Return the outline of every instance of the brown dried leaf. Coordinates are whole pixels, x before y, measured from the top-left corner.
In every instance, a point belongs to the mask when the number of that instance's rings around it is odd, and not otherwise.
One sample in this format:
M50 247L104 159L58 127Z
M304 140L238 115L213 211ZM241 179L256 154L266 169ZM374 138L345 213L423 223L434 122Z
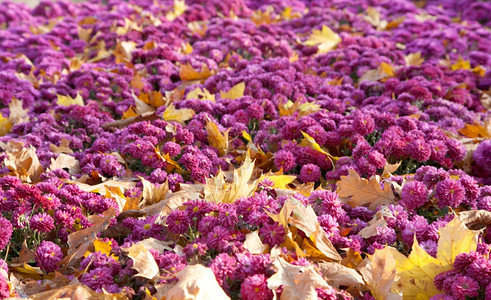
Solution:
M68 168L71 175L80 173L80 163L75 157L62 153L60 153L56 159L52 158L51 159L51 163L48 170L52 170Z
M143 210L147 215L151 216L159 214L160 219L164 219L171 211L177 208L187 201L191 200L195 200L202 197L203 185L199 184L195 184L191 185L187 184L180 184L180 190L172 193L168 193L164 200L152 205L143 208Z
M104 212L102 217L97 215L93 215L89 216L89 221L94 225L92 226L72 233L68 235L68 243L69 247L68 252L68 261L67 266L72 259L82 257L88 249L93 243L96 238L97 240L97 235L108 227L111 220L114 216L114 208L111 208Z
M298 266L287 263L282 257L277 257L273 264L278 268L278 272L271 276L267 281L269 288L274 290L283 285L283 291L279 300L286 299L294 299L317 300L317 293L315 288L320 287L328 288L329 286L322 276L315 271L312 265L306 266Z
M80 284L71 284L57 289L51 290L34 295L28 298L34 300L45 300L68 299L77 299L107 300L111 300L128 299L125 295L121 294L111 294L106 292L103 294L97 293L91 289L87 286L79 283Z
M385 182L384 185L384 189L382 189L376 177L372 176L369 180L359 177L358 173L353 169L349 169L349 176L341 176L341 180L336 183L338 189L337 191L341 197L348 197L347 202L352 207L367 205L369 209L373 210L382 205L394 203L395 197L389 183Z
M459 217L465 224L469 229L476 230L484 228L490 225L491 225L491 212L486 210L468 210L470 211L465 211L458 213Z
M55 144L50 144L50 151L52 151L54 153L62 153L69 154L73 153L73 150L69 147L70 141L65 138L62 138L60 142L60 146L56 146Z
M460 133L466 137L471 138L489 138L491 137L490 133L485 127L481 125L476 123L477 124L466 124L464 128L460 129L459 132Z
M361 230L358 234L360 236L366 239L373 236L378 235L377 229L378 227L385 228L387 227L387 223L385 219L386 217L389 218L394 218L393 214L386 208L388 207L383 207L385 208L380 209L368 223L366 227Z
M327 283L334 287L345 286L349 287L354 288L364 285L364 282L362 277L356 270L342 265L342 264L330 262L322 262L318 266L323 278L325 279Z
M384 250L376 249L374 254L369 256L369 262L359 270L363 275L363 277L370 289L373 296L377 299L402 299L402 295L393 293L394 288L393 285L396 279L396 260L393 256L391 248L385 246Z
M165 293L162 299L170 300L193 299L213 299L217 300L226 299L230 299L225 293L218 283L211 269L199 264L195 265L189 265L176 274L180 279L177 284Z
M317 216L311 206L306 207L300 204L295 206L293 213L288 219L288 223L294 226L303 231L306 235L313 243L319 251L327 257L325 258L335 261L341 261L341 257L334 246L333 246L326 233L322 228L318 222ZM286 201L297 201L291 198Z
M157 187L152 183L146 180L142 177L138 176L141 180L143 185L143 191L142 195L144 200L140 203L140 207L147 206L157 203L164 199L166 195L169 191L168 183L167 181L159 186L160 187Z
M399 162L394 164L392 164L386 163L385 168L384 166L383 172L381 176L383 178L390 177L392 173L393 173L399 168L402 163L402 161Z
M4 149L7 157L4 161L4 165L13 172L13 175L17 176L22 180L26 182L34 182L38 181L40 176L44 171L42 166L39 161L35 148L31 146L28 148L24 148L24 142L19 142L11 141L6 144L0 142L0 147Z

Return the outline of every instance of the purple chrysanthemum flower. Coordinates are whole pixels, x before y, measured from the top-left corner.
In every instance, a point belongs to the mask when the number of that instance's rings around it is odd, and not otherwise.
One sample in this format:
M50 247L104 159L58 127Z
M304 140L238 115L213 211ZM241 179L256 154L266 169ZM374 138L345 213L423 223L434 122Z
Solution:
M320 167L314 164L307 164L303 166L302 167L300 171L300 179L304 182L316 182L318 181L321 174Z
M13 227L11 222L6 219L2 217L0 217L0 250L4 249L9 242L12 235L12 233Z
M429 145L422 139L416 139L412 141L407 145L407 152L410 157L415 159L420 162L422 162L426 161L430 158L431 154L431 149Z
M266 278L263 274L257 274L252 276L246 277L244 281L241 286L241 295L242 299L247 300L264 300L271 299L273 295L272 291L268 288Z
M402 189L401 197L401 201L405 207L411 210L416 209L420 207L426 203L428 199L428 192L426 186L422 182L418 181L412 181L405 184Z
M273 223L275 224L266 224L262 227L259 230L259 235L263 238L264 242L272 246L278 245L284 242L285 238L284 236L286 232L284 227L280 224L277 222Z
M478 289L479 291L479 285L476 281L469 277L460 275L454 277L454 281L451 287L451 291L453 296L460 300L464 300L468 297L472 298L473 297L477 297L479 294Z
M475 163L481 167L489 173L491 173L491 138L480 143L476 150L474 151L473 156Z
M63 259L63 254L60 247L56 244L52 242L48 241L43 241L37 249L36 254L37 259L40 266L44 271L49 272L55 271L58 267L58 263Z
M98 267L82 275L81 282L86 285L92 289L96 291L100 291L104 288L105 289L110 286L114 285L114 281L111 273L111 269L107 267Z
M437 204L440 208L446 207L444 206L456 207L464 200L465 196L465 190L459 182L451 179L446 179L446 180L439 182L436 187L435 192L435 196L438 201Z
M284 172L288 172L296 166L295 156L289 151L285 150L281 150L277 152L277 153L274 160L275 166L279 169L283 169Z
M33 216L30 221L30 228L42 233L46 233L54 229L54 222L53 218L49 215L45 213L40 213Z
M176 209L171 212L168 216L166 220L166 224L169 230L174 233L177 234L181 234L186 233L189 228L190 222L187 212Z

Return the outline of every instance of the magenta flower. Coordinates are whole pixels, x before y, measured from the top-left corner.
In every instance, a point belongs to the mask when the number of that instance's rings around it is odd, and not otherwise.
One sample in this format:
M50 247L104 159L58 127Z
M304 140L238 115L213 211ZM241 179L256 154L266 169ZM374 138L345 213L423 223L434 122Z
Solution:
M10 241L11 236L13 227L11 222L6 219L2 217L0 217L0 249L4 249Z
M274 160L275 166L279 169L283 169L284 172L288 172L296 166L295 156L289 151L285 150L281 150L277 152L277 153Z
M185 211L182 211L177 209L172 211L171 211L166 220L166 224L168 228L172 233L179 234L183 234L187 232L189 228L190 222L188 215Z
M54 229L54 222L53 218L49 215L45 213L40 213L33 216L30 221L30 228L42 233L46 233Z
M321 174L320 167L314 164L309 164L302 166L302 167L300 171L300 179L304 182L316 182L318 181Z
M244 281L241 286L241 290L240 291L242 299L247 300L264 300L271 299L273 295L272 290L269 289L267 285L267 280L263 274L257 274L252 276L246 277Z
M446 207L444 206L456 207L464 200L465 196L465 190L459 182L451 179L446 179L446 180L439 182L436 187L435 192L435 196L438 201L437 204L440 208Z
M60 247L56 244L52 242L48 241L43 241L37 249L35 254L36 254L37 259L40 266L44 271L49 272L55 271L58 267L58 263L63 259L63 254Z
M275 224L266 224L262 227L259 230L259 234L263 239L263 241L271 246L279 245L280 244L284 242L285 238L284 236L286 232L284 227L280 224L277 222L273 223Z
M405 184L402 189L401 197L401 201L405 207L411 210L416 209L420 207L425 204L428 200L428 192L426 186L422 182L418 181L412 181Z
M478 289L479 291L479 285L476 281L469 277L465 276L458 275L454 277L454 281L451 287L451 291L453 296L460 300L464 300L468 297L472 298L473 297L477 297L479 294Z

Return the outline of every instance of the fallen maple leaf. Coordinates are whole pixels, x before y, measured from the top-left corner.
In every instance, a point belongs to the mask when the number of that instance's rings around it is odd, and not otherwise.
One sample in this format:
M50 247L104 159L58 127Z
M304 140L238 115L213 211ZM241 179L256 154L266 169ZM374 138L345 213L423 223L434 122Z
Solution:
M52 290L50 290L30 296L29 299L34 300L44 300L67 299L87 299L110 300L129 299L123 294L111 294L106 292L102 294L101 293L97 293L84 284L79 283L77 284L72 284L68 285Z
M60 146L56 146L55 144L50 144L50 151L52 151L54 153L62 153L69 154L73 153L73 151L69 146L69 145L71 141L66 139L67 138L62 138L60 142Z
M13 175L17 176L17 177L26 182L36 182L44 171L36 153L36 149L31 146L28 148L24 148L24 143L22 142L9 141L8 144L0 143L0 148L4 149L6 154L6 158L3 163L5 167L12 171Z
M9 119L9 118L4 117L2 113L0 113L0 136L6 135L9 132L13 125Z
M221 98L224 99L231 99L233 100L242 97L244 93L245 87L245 83L243 82L241 82L230 89L229 91L225 92L221 91L220 94Z
M466 211L460 212L458 214L460 219L464 222L467 227L474 230L482 229L490 225L491 225L491 211L483 210L470 210Z
M457 131L466 137L471 138L490 138L491 134L485 127L481 125L476 123L477 124L467 124L462 128Z
M92 226L72 233L68 235L68 244L69 248L67 257L62 262L66 262L66 266L68 266L72 259L82 257L88 249L93 243L97 239L97 235L108 227L111 220L114 216L114 208L111 208L103 213L103 216L96 215L92 215L88 217L89 221L93 224Z
M374 210L381 205L394 203L395 197L390 186L390 183L384 182L384 189L381 188L376 176L372 176L369 180L359 177L358 173L353 169L349 169L349 176L341 176L341 179L336 184L338 188L337 191L341 197L348 197L346 200L347 204L353 207L368 205L368 209Z
M312 265L304 266L299 266L288 263L282 257L276 257L274 264L278 269L278 272L276 273L267 280L268 288L275 290L281 286L283 286L283 290L280 299L294 299L317 300L317 293L315 289L319 287L322 288L328 288L330 287L320 274L316 272Z
M143 278L152 279L159 275L159 267L153 256L145 244L141 242L138 242L127 248L121 248L125 251L129 253L126 254L133 260L133 264L132 268L138 272L133 276L145 277Z
M364 20L371 24L373 26L379 31L383 30L387 27L388 23L386 20L382 20L381 17L381 13L377 9L372 7L368 7L366 10L366 14L367 15L363 16Z
M210 101L215 102L215 95L210 93L206 88L197 87L189 92L188 93L186 96L186 99L191 99L206 100Z
M373 255L369 255L365 266L360 267L360 271L372 294L377 299L385 300L389 299L393 300L398 299L402 299L402 295L400 293L400 289L398 292L399 285L395 284L397 271L396 268L396 261L393 255L393 250L388 247L381 249L376 249Z
M334 49L342 40L338 35L327 26L323 25L321 30L313 30L310 36L304 43L304 45L311 46L317 46L318 48L317 54L321 54L326 53Z
M198 71L192 67L188 62L187 64L181 65L180 72L180 76L181 80L186 81L198 80L202 80L206 79L212 75L212 72L211 72L206 64L203 64L202 69L202 70Z
M392 174L393 173L399 168L402 163L402 161L399 162L394 164L385 163L387 164L385 165L381 176L382 178L386 177L390 177Z
M419 66L424 62L424 58L421 56L421 52L417 52L415 53L411 53L403 57L405 61L407 66Z
M184 13L186 10L185 0L174 0L173 9L173 11L168 12L165 17L168 21L172 21Z
M364 285L363 277L354 269L345 266L339 263L331 262L321 262L318 266L320 272L327 283L334 287L345 286L352 288L356 288Z
M263 254L263 253L267 248L267 246L263 244L260 238L257 229L256 231L246 234L244 244L244 248L248 250L251 254Z
M64 169L65 168L69 169L69 173L73 175L73 174L77 174L80 173L80 163L75 157L62 153L61 152L55 160L55 158L51 158L51 163L48 170Z
M460 55L458 59L454 64L451 65L451 70L455 71L456 70L470 70L471 68L471 66L470 61L466 60L464 60Z
M162 115L163 119L169 122L175 121L184 124L184 122L192 118L195 114L195 113L192 109L186 108L180 109L176 109L174 105L170 103L169 107L168 105Z
M452 269L455 257L461 253L467 253L476 250L479 232L467 229L463 222L456 216L453 220L439 230L439 238L436 258L432 257L422 247L420 247L415 237L410 255L407 257L399 252L394 248L388 246L396 261L397 275L401 277L400 282L402 289L403 297L410 299L418 299L429 298L439 293L433 282L435 276L445 271Z
M259 182L263 181L264 180L269 180L273 182L275 184L271 187L274 188L285 189L289 189L288 184L292 183L297 177L294 175L285 175L280 172L274 173L270 172L266 174L264 174L259 178Z
M142 177L138 176L142 182L143 186L143 190L142 194L143 200L140 204L140 207L147 206L157 203L164 199L166 195L169 191L169 189L167 181L159 186L159 187L156 186L152 183L146 180Z
M223 133L219 130L217 125L214 121L210 120L207 120L206 127L208 141L210 145L211 146L218 150L220 156L224 156L227 153L229 145L229 138L228 134L230 130L230 129L225 130Z
M370 70L368 71L359 78L358 82L361 82L365 80L370 81L379 81L379 80L383 81L386 79L395 75L393 67L389 64L384 62L382 62L378 68L374 70Z
M203 300L208 299L221 300L230 299L217 282L215 275L211 269L199 264L194 265L189 265L177 273L179 280L175 286L174 286L165 293L161 299L172 300L190 299Z
M74 98L70 97L72 96L61 95L57 95L57 104L63 106L77 105L84 106L84 102L80 94L77 93L77 96Z
M29 116L27 114L29 110L23 108L23 102L14 97L9 104L9 119L12 125L15 125L29 120Z
M207 179L204 189L205 200L213 202L232 203L242 197L248 197L252 195L256 189L258 180L250 181L254 170L254 163L250 157L249 152L247 152L243 165L233 171L233 179L229 185L225 180L225 176L221 170L215 177Z

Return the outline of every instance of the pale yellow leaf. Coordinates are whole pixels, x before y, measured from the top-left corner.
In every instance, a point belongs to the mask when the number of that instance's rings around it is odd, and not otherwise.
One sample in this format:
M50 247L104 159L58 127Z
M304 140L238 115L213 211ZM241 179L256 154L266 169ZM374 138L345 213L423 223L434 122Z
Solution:
M244 93L245 88L245 84L246 83L242 82L236 85L226 92L221 91L220 94L221 98L224 99L231 99L233 100L242 97Z
M273 290L283 286L283 291L279 300L286 299L294 299L317 300L317 293L315 289L316 287L324 288L328 288L330 287L320 274L316 272L312 265L304 266L299 266L288 263L282 257L277 257L274 262L274 265L278 268L278 272L276 273L267 280L268 287Z
M402 299L402 295L396 295L392 293L394 283L396 279L396 261L392 254L392 252L389 247L382 249L376 249L374 254L368 256L371 263L371 269L368 276L364 276L365 282L366 280L373 296L377 299L385 300L386 299Z
M191 109L186 108L182 109L176 109L174 105L170 104L165 110L163 114L163 119L169 122L174 121L178 122L182 124L186 121L190 119L194 116L195 112Z
M337 287L341 286L354 287L354 288L362 286L365 284L361 275L354 269L350 268L338 263L332 262L321 262L318 266L323 278L327 281L326 282L332 286Z
M74 98L64 95L57 95L57 104L63 106L78 105L83 106L84 104L84 102L80 94L77 93L77 96Z
M143 278L152 279L159 275L159 268L153 256L149 251L149 250L142 242L138 242L127 248L122 248L123 250L128 252L128 256L133 260L133 264L132 268L138 272L133 276L145 277Z
M28 109L24 109L23 106L22 101L21 101L14 97L9 104L9 119L12 125L15 125L29 120L29 118L27 114L29 110ZM0 122L0 127L1 125L1 120ZM2 118L0 115L0 119ZM0 134L1 136L1 131Z
M479 233L478 231L469 230L461 220L457 216L445 226L439 230L439 234L440 238L438 244L437 257L441 264L448 265L452 265L457 255L461 253L473 251L477 248L477 244Z
M166 14L166 18L168 21L172 21L183 14L186 10L186 7L185 0L174 0L173 9L173 11L171 11Z
M215 95L210 93L206 88L205 88L198 87L193 90L192 90L186 95L186 99L190 99L207 100L214 102L215 102Z
M341 41L341 39L338 34L337 34L328 27L323 25L321 30L313 30L309 38L304 43L304 45L311 46L317 46L318 50L317 54L321 54L326 53L334 49Z
M263 253L267 248L267 246L263 244L260 238L257 229L256 231L246 234L244 244L244 248L253 254L263 254Z
M164 199L166 195L169 191L168 183L166 182L162 184L158 187L156 186L152 183L146 180L142 177L138 176L142 182L143 186L143 193L142 191L143 200L140 204L140 207L147 206L157 203Z
M217 282L215 275L211 269L199 264L194 265L189 265L177 273L179 280L175 286L174 286L163 295L162 299L171 300L191 299L202 300L208 299L219 300L226 300L230 299Z
M415 53L411 53L408 55L404 56L404 60L405 60L407 66L419 66L424 62L424 58L421 56L421 52L417 52Z
M55 160L55 158L51 158L51 163L48 170L52 170L68 168L70 174L78 174L80 171L80 162L74 157L70 155L62 153L61 152Z
M368 71L360 77L358 81L360 82L364 80L373 81L383 81L388 78L392 77L395 75L393 67L389 64L384 62L382 62L378 68L374 70L370 70Z

